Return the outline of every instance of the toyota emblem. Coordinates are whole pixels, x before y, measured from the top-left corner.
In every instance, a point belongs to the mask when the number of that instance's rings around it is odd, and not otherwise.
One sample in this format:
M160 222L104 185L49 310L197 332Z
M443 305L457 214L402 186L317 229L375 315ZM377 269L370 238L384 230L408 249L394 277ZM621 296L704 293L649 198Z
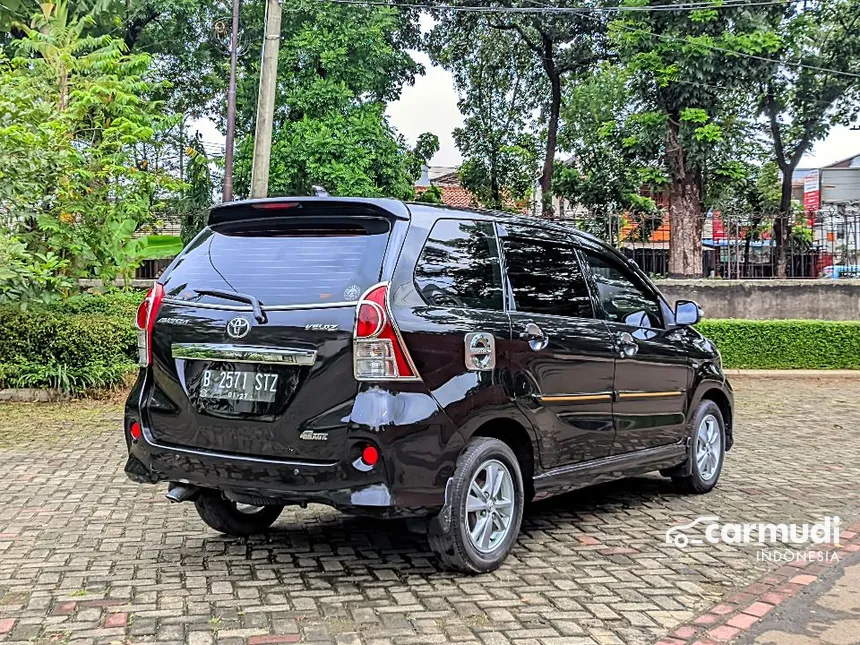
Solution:
M241 339L249 333L251 326L250 322L245 317L235 317L228 322L226 328L227 335L235 339Z

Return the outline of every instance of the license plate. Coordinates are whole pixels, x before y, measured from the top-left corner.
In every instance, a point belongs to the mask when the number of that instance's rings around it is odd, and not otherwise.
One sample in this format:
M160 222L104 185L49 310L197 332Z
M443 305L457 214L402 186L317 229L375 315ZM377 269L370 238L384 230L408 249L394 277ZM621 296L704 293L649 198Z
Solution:
M279 374L215 369L203 369L198 394L199 398L273 402L276 396Z

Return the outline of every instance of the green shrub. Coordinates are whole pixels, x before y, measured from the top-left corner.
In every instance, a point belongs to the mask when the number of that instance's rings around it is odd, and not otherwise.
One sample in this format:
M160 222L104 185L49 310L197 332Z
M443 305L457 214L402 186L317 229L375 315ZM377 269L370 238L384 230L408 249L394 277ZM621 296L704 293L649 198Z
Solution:
M860 322L847 322L804 320L752 320L729 319L725 320L704 320L696 327L717 345L721 353L724 367L742 369L860 369Z
M112 386L121 382L125 375L136 369L137 351L133 317L144 294L140 292L116 292L103 295L82 294L57 303L33 306L23 311L13 306L0 307L0 387L49 387L71 392L80 392L88 388Z
M134 316L145 295L145 291L135 290L125 291L115 290L101 295L85 293L42 307L42 311L47 310L63 314L100 314L123 317Z

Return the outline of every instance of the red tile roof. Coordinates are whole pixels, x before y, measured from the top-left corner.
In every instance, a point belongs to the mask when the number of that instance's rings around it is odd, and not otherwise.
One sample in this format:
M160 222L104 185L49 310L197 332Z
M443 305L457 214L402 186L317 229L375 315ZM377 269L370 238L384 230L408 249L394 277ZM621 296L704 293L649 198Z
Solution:
M456 207L474 207L479 206L473 195L466 189L458 185L440 185L436 184L436 186L441 192L442 203L449 206ZM428 187L416 186L415 189L416 195L423 193Z

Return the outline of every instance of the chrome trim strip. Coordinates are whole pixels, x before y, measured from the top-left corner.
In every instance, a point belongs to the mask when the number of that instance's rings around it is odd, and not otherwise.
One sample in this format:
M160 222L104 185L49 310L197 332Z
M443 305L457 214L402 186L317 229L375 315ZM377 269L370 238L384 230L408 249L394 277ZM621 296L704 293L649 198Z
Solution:
M563 402L612 401L612 392L598 392L596 393L566 394L540 395L535 395L538 400L543 403Z
M278 348L224 344L198 343L175 343L171 345L172 357L182 359L219 361L242 363L256 363L288 365L313 366L316 361L317 351L291 348Z
M261 464L276 465L291 467L328 468L334 467L338 465L338 461L317 463L297 461L258 458L245 455L237 455L199 449L194 449L184 448L172 445L162 444L145 437L148 445L162 450L187 454L203 458L209 458L228 459L233 462L238 461L252 462Z
M282 305L267 306L263 305L261 307L263 311L279 311L302 310L325 309L331 308L354 307L358 304L358 301L340 301L335 302L312 304ZM237 311L248 312L253 311L250 306L234 305L224 305L212 303L203 303L171 298L163 298L162 302L185 306L230 311Z
M684 390L678 391L641 391L637 392L633 391L619 392L617 397L620 399L649 398L666 398L680 396L684 394Z
M553 468L533 477L534 481L580 472L631 461L656 459L676 454L681 455L687 453L685 442L676 443L614 455Z

